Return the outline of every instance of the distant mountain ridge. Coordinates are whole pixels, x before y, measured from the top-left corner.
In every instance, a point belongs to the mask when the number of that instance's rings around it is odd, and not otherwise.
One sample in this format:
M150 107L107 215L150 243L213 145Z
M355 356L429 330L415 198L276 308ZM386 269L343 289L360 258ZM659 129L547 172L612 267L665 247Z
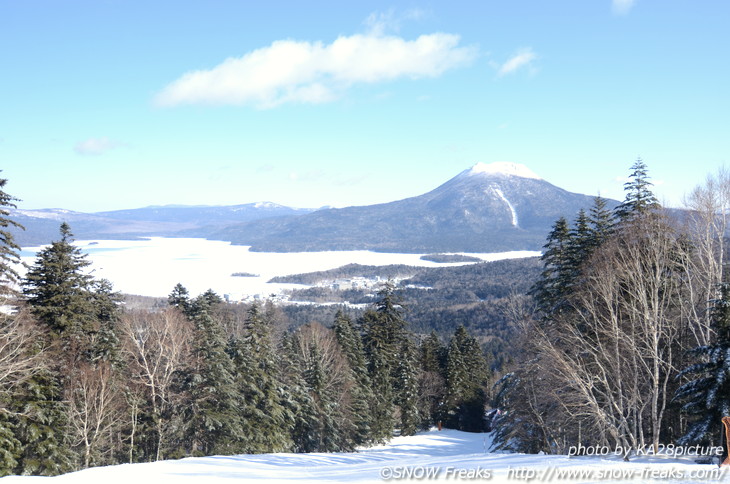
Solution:
M253 221L262 218L271 218L309 213L315 209L293 208L269 202L258 202L231 206L193 206L177 205L155 206L134 209L89 213L77 212L61 209L26 210L18 209L11 210L11 217L26 228L26 231L14 230L15 238L21 246L27 246L45 244L58 238L60 222L67 222L71 227L76 239L132 239L142 237L165 236L171 237L182 236L189 232L193 236L204 237L208 233L229 225Z
M59 209L37 210L14 210L11 215L28 230L16 233L17 240L24 246L46 243L57 239L59 222L69 222L77 239L119 239L157 236L205 238L252 246L252 250L279 252L337 250L370 250L388 252L426 253L435 252L494 252L514 250L540 250L553 223L561 216L572 219L581 208L588 209L593 203L593 197L566 191L544 180L523 165L511 163L478 163L433 190L422 195L382 204L341 208L297 209L267 202L227 206L159 206L87 214ZM609 201L610 208L619 202Z
M259 220L244 224L227 227L207 237L252 246L252 250L263 251L370 250L388 252L493 252L513 250L540 250L553 223L561 216L572 218L582 208L589 210L595 197L568 192L543 180L523 165L508 163L479 163L426 194L384 204L320 210L301 216ZM619 202L609 201L611 207Z

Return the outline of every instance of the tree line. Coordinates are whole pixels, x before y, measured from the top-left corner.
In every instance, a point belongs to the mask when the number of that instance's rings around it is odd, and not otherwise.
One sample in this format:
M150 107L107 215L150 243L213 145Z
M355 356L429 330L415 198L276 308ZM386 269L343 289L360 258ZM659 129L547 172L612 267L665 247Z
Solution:
M488 364L476 339L461 326L445 345L435 334L420 339L410 330L395 285L384 283L372 307L355 319L340 310L327 327L315 321L292 330L283 326L281 311L271 304L229 305L211 290L193 298L180 283L170 293L167 306L156 310L126 309L108 281L94 279L89 270L89 261L74 244L71 228L63 223L59 239L41 250L23 278L15 270L19 249L8 233L0 230L4 304L14 309L0 314L0 474L54 475L91 466L218 454L345 451L389 440L394 434L409 435L440 422L449 427L474 431L483 430L489 375ZM0 217L5 227L13 223L6 208L13 206L14 199L0 190Z
M726 218L730 204L730 174L722 169L687 196L688 211L680 213L663 209L653 194L646 164L639 158L632 167L624 202L610 211L599 197L589 212L581 211L571 225L564 217L556 221L544 247L543 270L529 297L516 298L509 311L519 328L518 359L497 385L496 405L502 410L496 438L501 447L531 452L564 453L570 446L595 445L636 449L644 446L658 449L661 444L721 444L721 416L730 414L730 276L726 262Z

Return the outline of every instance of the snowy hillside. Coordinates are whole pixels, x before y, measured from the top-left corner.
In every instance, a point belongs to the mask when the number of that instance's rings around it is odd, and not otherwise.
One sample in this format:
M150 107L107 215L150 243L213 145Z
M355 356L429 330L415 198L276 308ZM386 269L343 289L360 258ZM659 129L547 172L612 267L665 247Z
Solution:
M492 482L659 482L685 483L698 482L722 482L729 477L727 468L696 464L693 457L667 455L652 457L635 457L628 464L612 452L604 457L578 457L488 453L490 442L487 434L472 434L450 430L432 431L410 437L397 437L390 444L364 449L357 453L311 454L275 454L204 457L151 463L94 468L53 478L52 482L81 484L121 482L138 484L233 482L295 482L301 484L318 482L395 482L399 481ZM49 478L12 476L2 479L3 484L44 481Z

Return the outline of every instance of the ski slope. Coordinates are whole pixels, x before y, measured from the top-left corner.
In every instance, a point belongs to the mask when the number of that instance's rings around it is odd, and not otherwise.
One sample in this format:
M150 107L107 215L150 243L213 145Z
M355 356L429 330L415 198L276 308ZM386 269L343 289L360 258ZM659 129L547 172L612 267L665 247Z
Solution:
M41 482L83 484L129 483L134 484L263 482L300 484L349 482L360 483L405 482L494 482L499 483L568 482L580 483L619 482L665 482L669 483L720 482L730 481L730 471L715 465L694 463L696 457L663 455L632 458L631 462L623 462L622 456L613 454L602 457L578 457L497 453L489 453L491 442L487 434L472 434L449 430L432 430L415 436L394 438L389 444L367 448L355 453L309 454L269 454L207 457L93 468L52 478L10 476L0 480L4 484Z

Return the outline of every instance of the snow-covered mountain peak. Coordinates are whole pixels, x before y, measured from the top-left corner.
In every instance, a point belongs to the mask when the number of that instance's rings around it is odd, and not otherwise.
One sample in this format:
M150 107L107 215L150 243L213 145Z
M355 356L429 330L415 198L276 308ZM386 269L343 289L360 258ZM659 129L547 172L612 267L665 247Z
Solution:
M262 201L264 202L257 202L253 204L254 208L260 209L263 208L267 208L265 209L272 208L280 208L284 207L280 205L272 202Z
M541 180L543 178L540 177L527 167L521 164L509 162L496 162L487 164L480 161L464 173L468 176L481 175L491 175L514 176Z

